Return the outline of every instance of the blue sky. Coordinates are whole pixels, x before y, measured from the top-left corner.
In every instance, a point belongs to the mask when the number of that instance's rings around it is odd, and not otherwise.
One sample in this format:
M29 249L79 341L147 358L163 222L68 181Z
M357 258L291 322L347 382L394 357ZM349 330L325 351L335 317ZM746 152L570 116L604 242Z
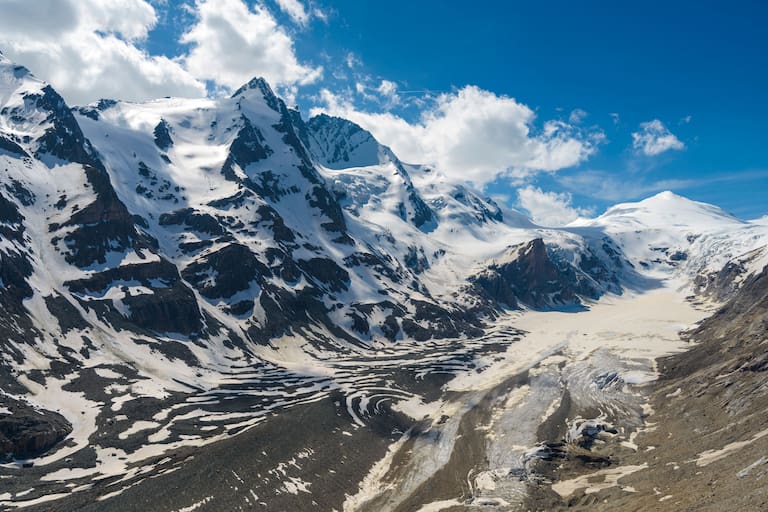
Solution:
M407 160L434 164L456 179L464 179L552 224L574 217L599 213L615 202L639 199L665 189L721 206L744 219L768 214L768 160L763 120L768 118L768 72L766 68L768 4L761 2L619 2L605 1L493 2L422 1L198 0L127 0L114 8L94 0L48 0L50 9L32 9L20 0L0 1L0 49L58 87L72 104L107 96L138 100L163 95L225 94L252 75L263 75L306 114L321 111L347 116L367 128ZM36 31L48 15L53 29ZM62 65L78 70L79 76L61 72ZM98 77L89 83L82 75ZM93 57L94 46L103 54Z

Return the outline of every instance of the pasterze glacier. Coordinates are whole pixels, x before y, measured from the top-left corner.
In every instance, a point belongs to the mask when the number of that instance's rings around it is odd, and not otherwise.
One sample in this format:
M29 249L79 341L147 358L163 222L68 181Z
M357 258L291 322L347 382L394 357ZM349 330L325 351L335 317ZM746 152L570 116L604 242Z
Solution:
M287 79L253 78L230 88L212 78L198 97L103 99L80 105L70 104L71 84L38 79L39 56L17 59L17 47L0 56L0 511L298 511L379 512L605 510L765 510L768 505L768 384L768 216L749 221L718 206L687 198L681 181L596 211L572 204L569 193L545 193L528 182L537 171L551 173L589 158L613 136L583 125L584 112L535 131L534 111L518 104L527 150L537 155L486 181L456 176L457 153L412 162L417 141L438 153L443 143L433 140L436 123L447 123L466 98L493 99L486 91L464 89L435 98L442 110L422 115L416 126L390 114L357 113L343 98L331 98L342 112L299 110ZM229 0L219 6L243 7L247 16L268 16L286 38L291 34L278 24L335 23L320 4L284 0L252 6ZM659 121L634 134L633 162L695 149ZM377 89L362 84L356 91L394 109L408 94L383 80ZM582 143L578 160L560 166L552 154ZM517 205L497 189L505 179L520 189ZM187 5L204 22L208 0ZM193 53L170 64L192 72ZM363 127L382 118L392 124L384 131ZM203 32L189 31L181 38L198 45ZM345 65L350 74L360 65L351 53ZM0 2L0 15L17 8ZM536 210L533 199L550 201Z

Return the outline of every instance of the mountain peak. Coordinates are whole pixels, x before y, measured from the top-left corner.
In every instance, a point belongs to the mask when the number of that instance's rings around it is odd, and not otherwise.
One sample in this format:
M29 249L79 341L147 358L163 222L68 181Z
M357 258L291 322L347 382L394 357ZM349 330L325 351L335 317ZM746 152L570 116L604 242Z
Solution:
M0 53L0 99L7 101L8 97L18 90L23 89L32 89L39 90L47 84L38 79L25 67L17 64Z
M239 88L233 93L232 97L236 97L243 94L248 90L257 89L263 91L267 90L271 93L273 93L271 87L266 80L262 77L254 77Z
M389 149L379 143L372 134L352 121L322 113L309 119L307 126L310 136L309 144L312 152L322 165L335 170L356 167L365 167L398 160Z
M263 97L269 107L278 112L280 111L280 100L266 80L262 77L255 77L242 86L231 96L234 100L236 98L248 97L250 91L258 91Z
M661 210L667 210L671 213L697 212L703 214L715 217L722 217L733 220L738 220L731 214L719 207L711 204L693 200L670 191L664 191L641 201L638 204Z
M707 231L718 226L737 224L744 222L719 207L706 203L695 201L669 191L664 191L635 203L622 203L611 207L602 215L589 223L595 223L599 224L656 227L665 227L674 226L679 229L690 229Z
M669 190L665 190L648 199L656 199L668 201L675 200L686 200L688 199L675 193Z

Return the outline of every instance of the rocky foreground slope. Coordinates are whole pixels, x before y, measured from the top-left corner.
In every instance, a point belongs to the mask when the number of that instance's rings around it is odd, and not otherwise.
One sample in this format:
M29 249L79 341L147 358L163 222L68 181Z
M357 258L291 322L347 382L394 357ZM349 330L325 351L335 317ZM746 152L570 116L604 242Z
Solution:
M768 267L746 281L741 289L730 301L688 334L694 345L690 350L660 361L661 378L655 385L651 400L653 411L648 418L650 426L637 437L638 451L614 461L617 466L642 467L620 479L617 486L587 494L584 487L563 502L568 509L621 510L715 511L732 510L759 511L768 509L768 415L768 378ZM603 481L604 476L594 478L593 482Z
M642 411L643 421L628 442L604 417L579 431L564 432L553 423L540 430L548 456L534 461L534 470L546 478L546 485L532 485L522 510L658 510L681 511L765 510L768 505L768 494L764 482L768 475L768 420L765 415L768 405L768 385L765 376L768 366L768 266L748 279L726 304L683 335L690 345L682 352L658 359L660 378L644 389L650 399ZM601 389L608 389L617 383L618 375L614 374L608 379L595 380L594 384Z

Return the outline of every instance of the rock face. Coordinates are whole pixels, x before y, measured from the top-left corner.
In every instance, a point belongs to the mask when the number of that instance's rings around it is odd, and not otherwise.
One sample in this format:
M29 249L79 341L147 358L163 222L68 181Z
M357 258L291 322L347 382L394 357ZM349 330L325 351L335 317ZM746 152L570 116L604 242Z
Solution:
M72 430L71 424L62 416L55 412L36 409L21 401L5 396L0 396L0 407L7 412L0 412L0 458L11 459L9 458L26 459L41 455L63 440Z
M595 281L572 266L557 266L550 257L543 240L539 238L511 248L501 260L487 267L484 271L471 277L470 281L488 297L513 308L521 304L534 308L539 308L580 303L580 297L594 299L600 297L601 291Z
M372 134L349 120L321 114L312 118L305 124L298 117L297 123L299 136L317 162L330 169L341 170L357 167L390 166L402 189L402 198L396 205L399 216L419 228L425 229L436 221L435 215L416 189L408 173L403 164L388 147L381 145Z

